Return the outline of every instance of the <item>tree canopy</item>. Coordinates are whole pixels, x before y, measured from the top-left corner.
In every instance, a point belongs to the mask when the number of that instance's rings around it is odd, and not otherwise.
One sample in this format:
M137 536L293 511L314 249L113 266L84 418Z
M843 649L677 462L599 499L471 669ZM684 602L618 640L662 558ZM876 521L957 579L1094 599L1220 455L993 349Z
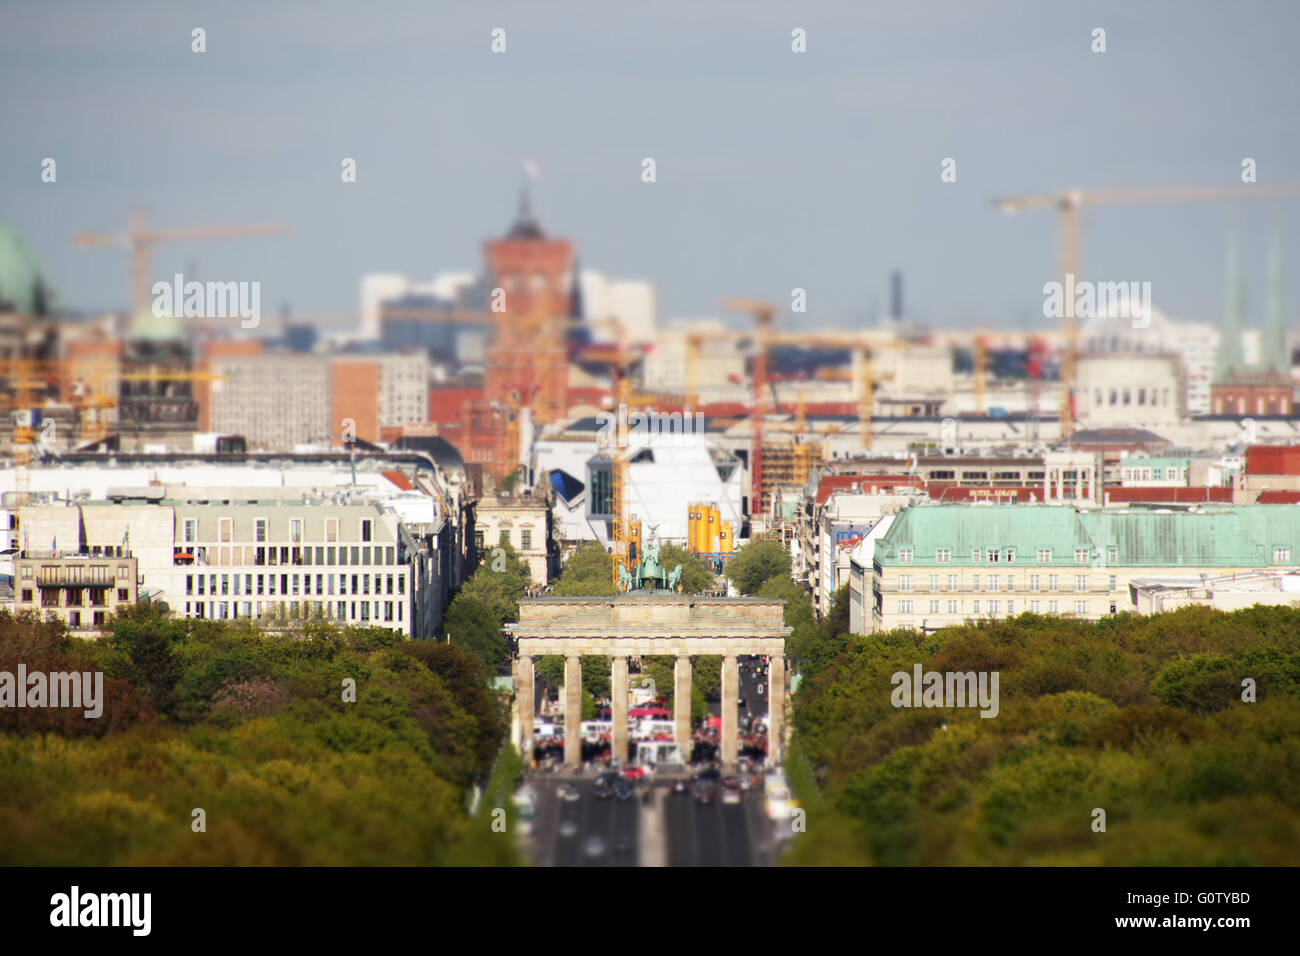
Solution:
M727 576L743 594L756 594L767 581L775 577L789 577L791 572L791 560L788 547L779 540L757 536L737 551L727 564Z
M1283 865L1300 857L1300 608L1257 607L1229 614L1193 607L1150 617L1120 615L1092 623L1026 614L1014 619L972 623L927 634L901 630L864 636L840 634L838 650L823 642L826 659L816 668L805 667L795 699L791 780L807 805L831 822L832 836L796 840L790 862L902 865L1109 865L1140 866ZM979 708L897 706L893 674L910 674L918 663L924 672L999 674L1000 700L996 717L981 717ZM1107 813L1105 838L1094 828L1097 807Z
M29 866L210 865L461 865L517 862L515 845L466 812L468 789L487 775L506 731L500 700L484 684L482 662L461 647L402 640L396 632L307 621L283 632L262 632L244 622L168 619L144 606L119 613L99 642L70 638L63 628L0 611L0 667L13 660L51 670L99 670L105 674L105 714L94 720L64 708L0 709L0 765L21 771L0 774L0 864ZM207 838L196 838L194 808L202 809Z

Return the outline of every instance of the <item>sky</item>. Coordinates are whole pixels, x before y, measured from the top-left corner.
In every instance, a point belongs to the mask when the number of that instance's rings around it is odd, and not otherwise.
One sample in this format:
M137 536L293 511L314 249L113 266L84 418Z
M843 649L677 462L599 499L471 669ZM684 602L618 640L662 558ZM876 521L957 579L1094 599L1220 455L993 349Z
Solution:
M907 313L929 327L1045 328L1043 284L1058 277L1060 250L1057 214L1049 209L1007 216L993 209L993 196L1060 192L1073 187L1240 186L1242 158L1255 159L1258 184L1300 183L1300 79L1294 56L1300 5L1290 0L1097 2L934 0L771 3L758 0L599 0L595 2L251 2L0 0L0 217L24 234L66 308L126 309L130 294L126 251L78 247L77 232L121 232L137 205L161 228L233 222L290 222L289 235L156 245L154 276L262 282L262 308L302 316L354 316L364 272L402 272L417 277L481 267L483 240L503 234L513 219L526 158L541 168L532 204L547 233L575 240L583 267L655 284L662 318L720 315L722 299L743 294L789 303L793 288L806 290L807 313L782 317L785 327L863 327L888 310L890 270L904 271ZM1300 290L1300 199L1099 206L1084 216L1081 275L1099 281L1151 281L1155 307L1176 318L1221 318L1227 235L1235 229L1247 287L1248 325L1262 325L1269 243L1278 238L1291 288ZM357 182L341 182L341 162L356 159ZM193 28L206 30L206 53L191 52ZM43 158L56 159L56 182L41 182ZM806 31L806 53L791 51L793 29ZM956 160L956 182L940 181L944 159ZM505 53L491 52L493 29L505 30ZM1105 29L1106 52L1092 52L1094 28ZM643 159L655 159L655 182L642 182ZM1287 317L1295 324L1300 292L1292 293Z

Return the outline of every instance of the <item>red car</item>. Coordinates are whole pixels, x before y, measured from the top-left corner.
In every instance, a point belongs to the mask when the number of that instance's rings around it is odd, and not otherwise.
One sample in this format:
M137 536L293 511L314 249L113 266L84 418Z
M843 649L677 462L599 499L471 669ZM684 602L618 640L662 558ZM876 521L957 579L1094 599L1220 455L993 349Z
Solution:
M623 769L621 774L623 778L635 781L643 779L647 776L646 769L640 766L630 766Z

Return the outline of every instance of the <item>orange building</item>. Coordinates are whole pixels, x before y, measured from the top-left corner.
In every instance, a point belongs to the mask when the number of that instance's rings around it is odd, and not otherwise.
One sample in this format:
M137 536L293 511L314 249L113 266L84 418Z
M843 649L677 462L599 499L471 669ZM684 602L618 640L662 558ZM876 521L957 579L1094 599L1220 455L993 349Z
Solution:
M333 444L342 445L342 424L345 419L352 419L356 439L369 442L380 441L380 424L379 401L381 382L381 364L375 360L338 358L332 363L330 373L331 436Z

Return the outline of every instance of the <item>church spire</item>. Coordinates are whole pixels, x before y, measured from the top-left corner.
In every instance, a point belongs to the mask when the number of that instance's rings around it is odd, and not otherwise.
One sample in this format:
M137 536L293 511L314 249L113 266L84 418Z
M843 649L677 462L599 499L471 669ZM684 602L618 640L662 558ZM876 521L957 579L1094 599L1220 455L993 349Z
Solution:
M1242 331L1245 308L1244 286L1241 274L1235 234L1230 233L1228 244L1226 286L1226 311L1220 337L1215 379L1219 381L1230 380L1243 366Z
M1268 300L1266 326L1261 346L1261 366L1264 371L1290 375L1290 353L1288 347L1285 314L1285 291L1281 265L1280 242L1275 237L1270 251Z
M508 239L545 239L544 234L531 208L531 198L526 179L521 187L519 208L516 219L507 235Z

